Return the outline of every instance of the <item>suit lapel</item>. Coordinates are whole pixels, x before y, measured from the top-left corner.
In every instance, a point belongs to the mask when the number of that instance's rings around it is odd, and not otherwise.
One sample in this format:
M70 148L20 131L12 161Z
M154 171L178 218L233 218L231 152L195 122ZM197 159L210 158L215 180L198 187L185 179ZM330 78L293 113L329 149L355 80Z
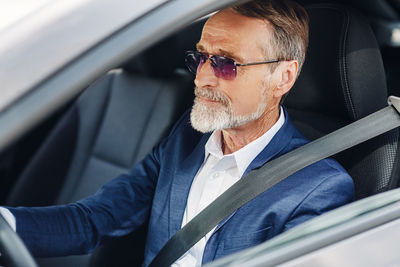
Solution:
M249 172L254 169L257 169L263 166L267 162L287 152L287 147L290 143L296 130L293 124L288 116L288 114L284 108L285 122L280 129L275 135L267 146L256 157L249 165L244 173L243 177Z
M210 135L211 134L204 134L191 154L183 161L179 164L178 162L177 170L173 179L171 188L170 201L169 212L170 210L169 219L169 237L175 234L181 227L183 217L186 206L189 193L191 185L195 176L204 160L205 150L205 145Z
M243 175L242 178L249 172L254 169L262 167L265 163L278 156L284 153L285 149L289 144L291 140L296 129L290 120L287 112L284 108L285 121L281 128L275 135L270 142L260 153L249 165ZM234 212L219 223L214 232L214 233L220 229L236 212L235 210Z

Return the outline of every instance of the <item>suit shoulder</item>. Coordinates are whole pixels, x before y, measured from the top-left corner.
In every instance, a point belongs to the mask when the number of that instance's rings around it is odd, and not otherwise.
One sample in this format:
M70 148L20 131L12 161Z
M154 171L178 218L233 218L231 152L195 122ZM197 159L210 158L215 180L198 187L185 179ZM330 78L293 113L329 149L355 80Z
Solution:
M193 129L190 122L190 109L185 112L175 124L170 132L170 133L163 143L162 151L164 155L170 159L174 158L179 156L179 160L182 160L190 154L193 150L199 143L205 135Z

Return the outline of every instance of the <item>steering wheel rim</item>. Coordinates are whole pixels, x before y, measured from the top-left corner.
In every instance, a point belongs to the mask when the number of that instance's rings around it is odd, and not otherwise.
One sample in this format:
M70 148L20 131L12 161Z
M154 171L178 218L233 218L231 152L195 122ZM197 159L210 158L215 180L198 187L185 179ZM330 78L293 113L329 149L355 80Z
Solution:
M15 267L38 267L38 266L30 253L20 238L9 225L4 218L0 212L0 250L2 254L2 257L6 266Z

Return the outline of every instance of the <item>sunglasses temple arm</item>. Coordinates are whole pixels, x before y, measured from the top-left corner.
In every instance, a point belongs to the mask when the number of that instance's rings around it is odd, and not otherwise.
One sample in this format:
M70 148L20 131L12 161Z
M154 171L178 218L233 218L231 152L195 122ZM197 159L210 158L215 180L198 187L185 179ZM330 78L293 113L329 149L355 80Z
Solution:
M276 63L280 61L281 60L275 60L271 61L257 62L254 63L240 64L237 63L236 66L243 66L258 65L263 64Z

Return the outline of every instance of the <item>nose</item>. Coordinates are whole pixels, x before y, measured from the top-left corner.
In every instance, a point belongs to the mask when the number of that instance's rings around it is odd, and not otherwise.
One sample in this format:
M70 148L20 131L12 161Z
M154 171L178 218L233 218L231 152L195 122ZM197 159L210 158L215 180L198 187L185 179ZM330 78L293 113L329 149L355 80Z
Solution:
M210 60L208 59L198 70L196 74L196 77L194 81L196 87L216 87L218 84L218 79L214 74L211 64Z

